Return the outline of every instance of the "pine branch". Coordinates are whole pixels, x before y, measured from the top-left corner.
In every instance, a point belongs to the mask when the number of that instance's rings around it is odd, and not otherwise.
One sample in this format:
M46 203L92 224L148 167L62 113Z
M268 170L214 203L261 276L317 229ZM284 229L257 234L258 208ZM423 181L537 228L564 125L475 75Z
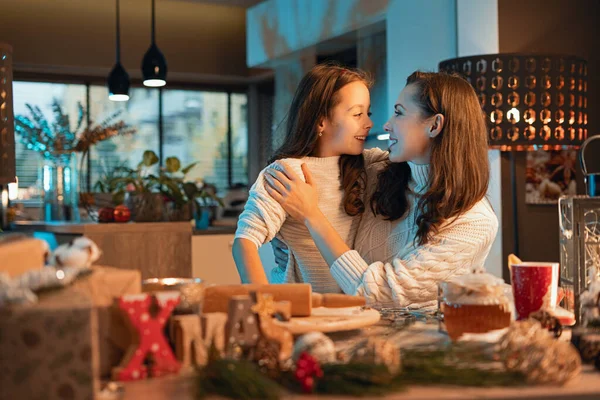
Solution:
M279 400L282 391L280 386L259 371L254 364L248 361L238 361L218 359L211 362L205 367L199 371L196 389L196 398L201 399L211 395L216 395L234 399L247 400L257 399L274 400Z

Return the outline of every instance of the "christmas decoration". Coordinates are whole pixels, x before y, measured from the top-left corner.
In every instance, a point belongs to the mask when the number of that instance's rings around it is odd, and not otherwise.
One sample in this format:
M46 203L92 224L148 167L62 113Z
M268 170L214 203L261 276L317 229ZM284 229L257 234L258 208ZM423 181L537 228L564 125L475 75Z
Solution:
M323 372L318 362L308 353L305 352L301 354L296 363L296 369L294 373L295 378L300 382L304 393L311 393L313 390L315 382L315 378L323 378Z
M297 361L302 353L306 353L312 356L321 364L332 363L336 361L336 352L334 342L327 336L320 332L311 332L301 336L295 341L292 357L294 361Z
M253 400L257 399L272 400L276 400L280 398L282 393L282 388L275 382L260 372L256 365L249 361L244 360L217 359L212 361L204 368L199 371L196 387L196 398L201 399L208 397L210 395L217 395L221 397L244 400Z
M351 358L351 362L369 364L378 364L385 365L392 374L398 373L401 367L400 349L384 338L379 338L371 337L358 343L352 353Z
M302 353L296 363L296 369L294 373L295 378L299 381L302 387L303 392L307 393L311 393L313 390L315 382L315 378L323 378L323 372L319 364L312 356L307 353Z
M254 303L249 296L233 296L229 302L229 309L228 318L225 330L225 337L227 342L226 347L226 352L229 357L235 357L240 355L237 353L245 353L257 343L259 336L258 321L256 316L252 310Z
M552 313L548 311L541 310L530 314L529 318L536 320L542 325L542 327L548 330L553 333L556 338L560 337L562 333L562 326L559 321L557 317L555 317Z
M583 326L600 326L600 280L593 280L590 284L587 290L580 295L580 302L582 310L582 318Z
M125 381L143 379L149 376L155 377L177 372L181 365L177 362L165 337L163 331L164 326L169 316L179 301L179 293L166 291L153 294L128 295L118 298L118 306L127 317L136 334L137 340L127 353L120 366L113 369L113 377L118 380ZM150 359L150 367L143 364L148 358ZM156 316L152 314L152 309L157 309Z
M202 332L199 315L181 315L179 316L173 316L171 320L170 337L175 344L175 357L181 364L181 369L191 367L193 360L195 365L200 366L205 365L207 360L207 351L202 336Z
M261 372L262 372L271 378L276 380L281 371L281 364L279 360L280 348L279 343L268 340L261 336L250 353L249 360L256 364Z
M114 215L115 209L111 207L104 207L99 209L98 214L98 222L101 223L107 223L114 222Z
M273 341L279 344L279 361L284 362L291 357L293 349L293 336L286 328L279 326L273 323L273 315L283 313L288 319L291 312L291 307L290 302L282 302L274 303L272 295L260 293L252 292L251 296L255 303L252 307L252 311L256 312L260 323L260 331L263 337L268 340Z
M577 349L581 357L582 361L587 363L592 362L600 355L600 330L593 328L578 327L572 331L571 342Z
M223 313L211 313L200 316L192 314L175 316L171 318L171 325L170 336L175 345L175 353L177 360L181 362L182 367L199 366L204 366L208 361L208 351L212 345L215 351L221 356L224 349L224 329L227 319L227 315Z
M499 345L500 353L506 368L510 371L517 371L523 373L529 383L545 383L564 384L580 373L581 367L581 359L575 347L567 342L555 340L551 334L536 320L530 319L513 323L501 340Z
M100 258L101 251L95 243L90 239L84 236L76 238L70 242L59 246L52 254L49 260L49 265L59 268L70 267L78 268L82 267L85 268L89 267Z
M114 212L114 221L120 223L122 223L129 222L131 215L131 213L128 207L124 205L119 205L115 207Z

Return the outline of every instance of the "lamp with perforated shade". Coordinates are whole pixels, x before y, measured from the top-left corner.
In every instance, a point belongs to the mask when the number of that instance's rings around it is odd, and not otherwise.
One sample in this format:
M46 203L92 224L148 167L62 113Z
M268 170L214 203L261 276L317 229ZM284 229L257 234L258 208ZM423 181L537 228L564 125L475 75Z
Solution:
M487 120L489 144L492 149L523 151L538 149L555 150L579 147L588 136L587 125L587 62L583 59L573 56L555 55L491 54L457 58L443 61L439 65L440 71L459 73L469 81L476 91Z
M9 199L8 184L14 182L16 177L15 156L14 119L13 113L12 70L12 47L6 44L0 43L0 229L6 229L8 226L7 210L9 205Z
M14 124L13 107L12 78L12 47L6 44L0 43L0 185L4 185L14 182L16 177L15 160L15 147Z

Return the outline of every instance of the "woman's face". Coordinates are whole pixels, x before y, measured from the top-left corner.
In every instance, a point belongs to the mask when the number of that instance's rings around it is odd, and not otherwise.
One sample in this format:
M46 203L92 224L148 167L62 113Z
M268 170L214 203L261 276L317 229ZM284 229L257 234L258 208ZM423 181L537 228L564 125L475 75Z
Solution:
M367 136L373 124L370 118L370 95L368 87L362 82L356 81L343 86L337 93L339 102L333 109L329 118L325 119L321 124L322 134L319 138L316 155L320 157L361 154L364 148L364 144Z
M389 141L390 161L395 162L400 162L411 161L418 164L429 164L432 139L432 124L430 120L423 118L421 111L414 99L417 90L416 86L409 83L401 92L394 106L394 113L384 126L384 130L390 134Z

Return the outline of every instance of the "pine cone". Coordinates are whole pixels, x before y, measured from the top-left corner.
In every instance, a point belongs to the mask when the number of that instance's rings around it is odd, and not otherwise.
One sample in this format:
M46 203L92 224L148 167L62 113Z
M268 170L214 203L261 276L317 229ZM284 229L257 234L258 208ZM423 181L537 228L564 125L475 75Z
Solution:
M280 372L279 356L280 346L278 343L270 341L263 337L260 337L256 345L249 355L249 360L255 363L261 371L273 379L278 376Z

